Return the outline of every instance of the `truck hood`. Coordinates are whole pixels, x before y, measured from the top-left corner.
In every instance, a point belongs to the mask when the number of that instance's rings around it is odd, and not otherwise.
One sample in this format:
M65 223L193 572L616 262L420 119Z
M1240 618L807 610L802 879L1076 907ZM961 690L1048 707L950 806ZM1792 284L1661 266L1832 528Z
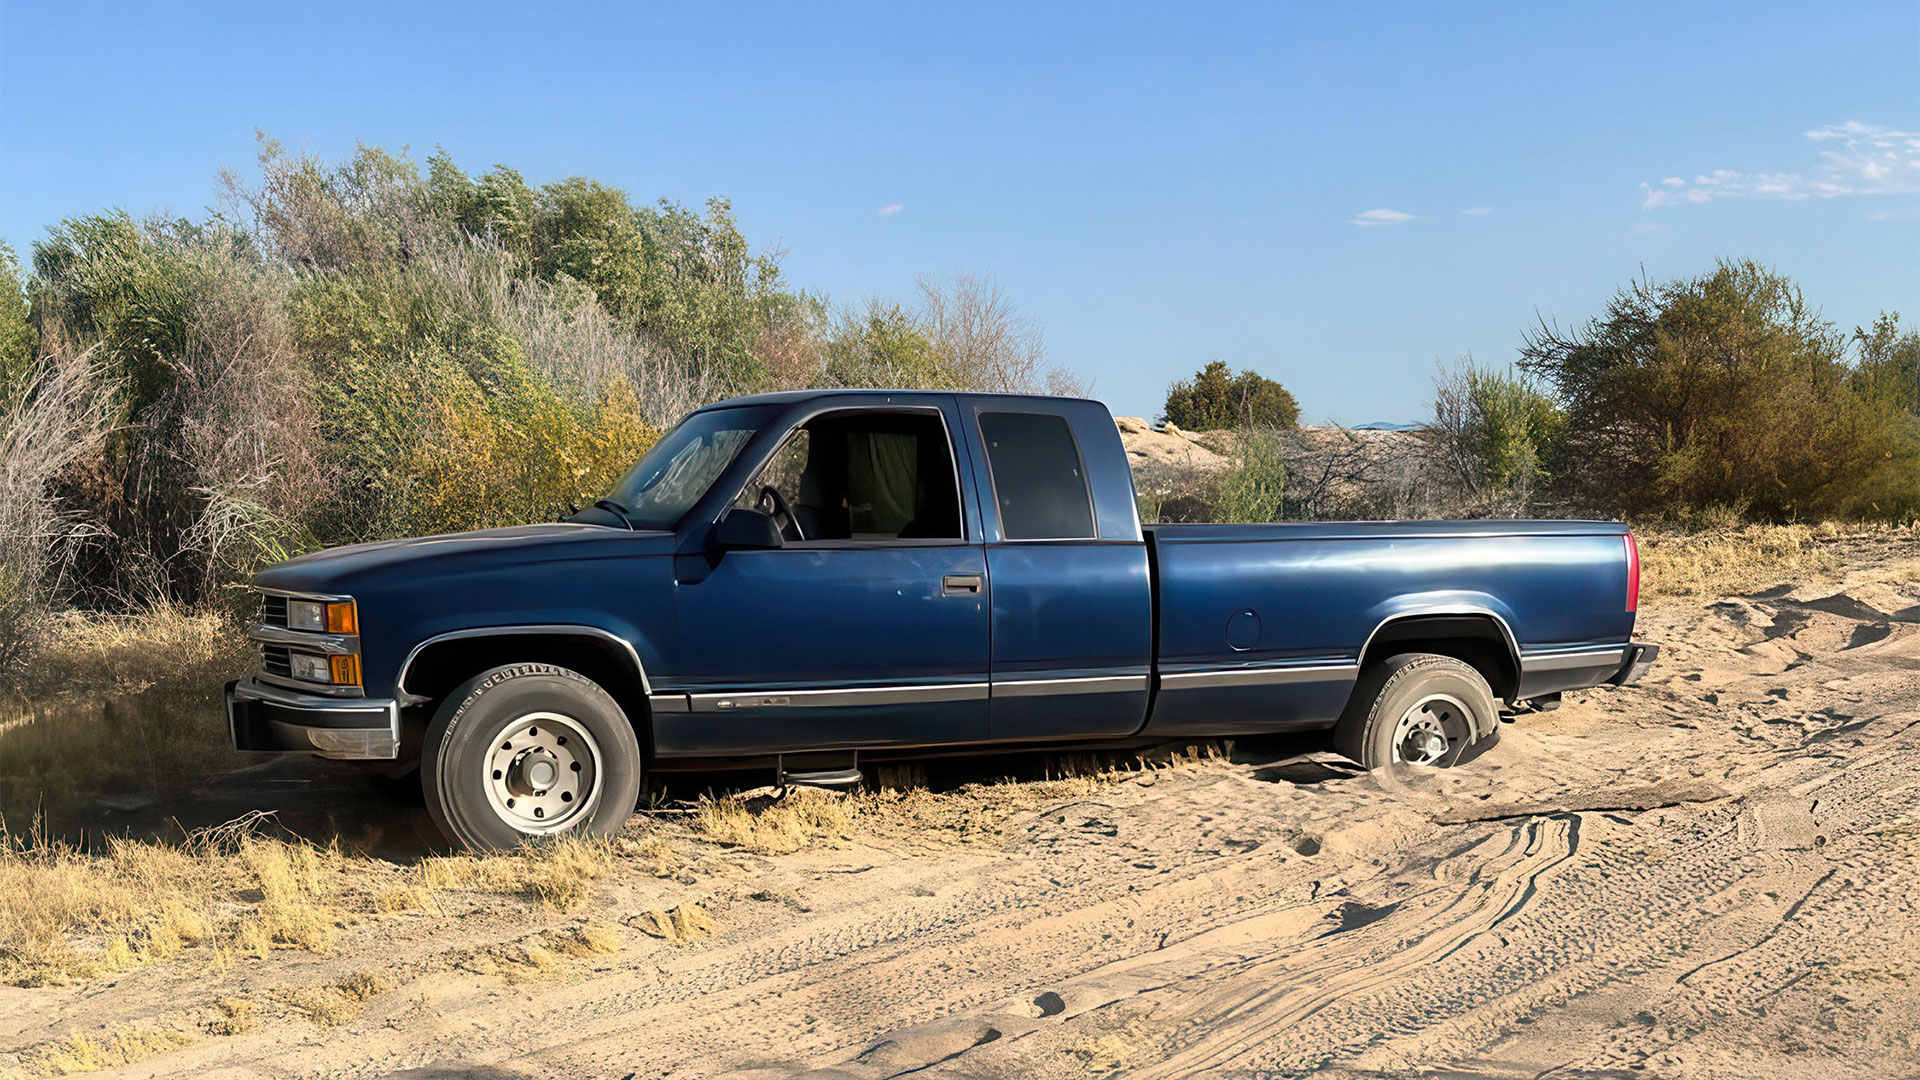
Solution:
M623 555L665 554L671 552L673 536L667 532L635 531L581 523L554 523L516 526L418 538L373 542L326 549L273 565L254 576L255 587L293 592L351 593L357 583L385 581L395 576L438 576L476 569L496 569L509 564Z

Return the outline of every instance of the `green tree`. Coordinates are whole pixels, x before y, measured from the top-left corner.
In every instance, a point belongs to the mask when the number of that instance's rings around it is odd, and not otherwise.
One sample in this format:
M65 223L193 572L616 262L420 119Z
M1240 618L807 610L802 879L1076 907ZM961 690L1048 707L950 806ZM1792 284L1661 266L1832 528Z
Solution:
M1213 479L1208 508L1208 520L1217 523L1263 523L1281 520L1285 490L1285 437L1277 427L1244 426L1236 430L1230 465Z
M1751 261L1723 262L1708 274L1656 284L1644 279L1618 291L1603 315L1568 333L1544 324L1527 338L1519 364L1552 388L1568 419L1555 472L1569 491L1587 505L1627 513L1679 513L1710 506L1734 507L1760 519L1906 513L1920 502L1920 441L1911 418L1888 399L1858 392L1857 371L1846 362L1845 340L1787 277Z
M1234 373L1224 361L1213 360L1190 379L1174 383L1168 390L1163 418L1177 426L1196 431L1227 429L1243 425L1288 428L1298 427L1299 408L1296 399L1280 383L1250 370Z
M900 304L874 299L859 309L844 309L832 322L824 350L825 358L824 381L831 386L867 388L933 389L949 387L950 370L920 317Z
M24 392L31 368L37 337L29 319L29 310L19 265L13 249L0 240L0 408L4 408L17 395Z
M1883 394L1908 411L1920 412L1920 329L1900 330L1898 314L1882 312L1869 330L1856 328L1853 340L1859 353L1857 381L1863 392L1873 395Z
M1433 414L1425 433L1454 483L1470 497L1480 513L1519 513L1525 510L1535 490L1548 479L1545 463L1553 457L1567 420L1562 410L1526 376L1481 367L1470 357L1436 376Z

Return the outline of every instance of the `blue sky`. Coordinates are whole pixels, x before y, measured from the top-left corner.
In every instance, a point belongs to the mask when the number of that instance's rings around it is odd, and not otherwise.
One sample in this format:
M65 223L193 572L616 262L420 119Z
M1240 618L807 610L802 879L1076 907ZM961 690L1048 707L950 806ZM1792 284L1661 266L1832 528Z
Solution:
M217 169L252 167L255 128L336 159L358 140L424 155L440 144L471 172L504 161L539 183L578 173L627 188L638 200L728 195L753 242L786 247L789 279L841 299L909 295L917 272L992 274L1045 329L1051 358L1084 374L1117 412L1153 414L1168 383L1216 357L1282 379L1312 418L1352 423L1423 416L1436 359L1509 360L1536 313L1568 323L1593 315L1623 280L1697 273L1719 256L1754 256L1795 276L1831 319L1850 327L1890 308L1920 321L1920 9L1915 3L1556 5L529 5L524 3L103 6L0 2L0 234L21 252L60 218L114 206L197 216L213 198Z

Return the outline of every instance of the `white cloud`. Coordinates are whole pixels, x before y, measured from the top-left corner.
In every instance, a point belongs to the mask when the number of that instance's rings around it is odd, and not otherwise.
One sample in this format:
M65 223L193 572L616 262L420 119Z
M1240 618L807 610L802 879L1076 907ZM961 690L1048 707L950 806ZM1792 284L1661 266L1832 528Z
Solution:
M905 205L896 203L884 206L877 211L878 216L883 217L892 217L905 209Z
M1363 211L1350 220L1351 224L1367 227L1399 225L1413 219L1415 215L1391 209L1380 208Z
M1473 207L1462 210L1461 213L1468 216L1487 216L1494 212L1492 207L1481 206L1479 207Z
M1792 200L1821 199L1855 195L1920 194L1920 132L1907 132L1851 121L1805 132L1805 138L1823 147L1817 151L1817 166L1812 172L1746 172L1721 168L1688 181L1678 176L1667 177L1658 186L1641 183L1643 211L1685 204L1702 204L1721 198L1750 198Z

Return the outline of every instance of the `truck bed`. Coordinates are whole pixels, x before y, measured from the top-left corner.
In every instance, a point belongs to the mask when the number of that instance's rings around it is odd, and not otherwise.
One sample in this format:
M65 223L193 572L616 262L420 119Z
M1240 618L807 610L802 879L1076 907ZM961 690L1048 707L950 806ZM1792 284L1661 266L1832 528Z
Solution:
M1516 669L1507 697L1529 696L1601 681L1623 661L1634 621L1627 604L1626 526L1611 521L1328 522L1237 525L1153 525L1144 529L1154 559L1156 654L1160 688L1149 729L1160 734L1217 728L1221 715L1249 716L1248 729L1325 726L1334 722L1348 699L1362 659L1380 628L1406 619L1474 617L1496 626Z

